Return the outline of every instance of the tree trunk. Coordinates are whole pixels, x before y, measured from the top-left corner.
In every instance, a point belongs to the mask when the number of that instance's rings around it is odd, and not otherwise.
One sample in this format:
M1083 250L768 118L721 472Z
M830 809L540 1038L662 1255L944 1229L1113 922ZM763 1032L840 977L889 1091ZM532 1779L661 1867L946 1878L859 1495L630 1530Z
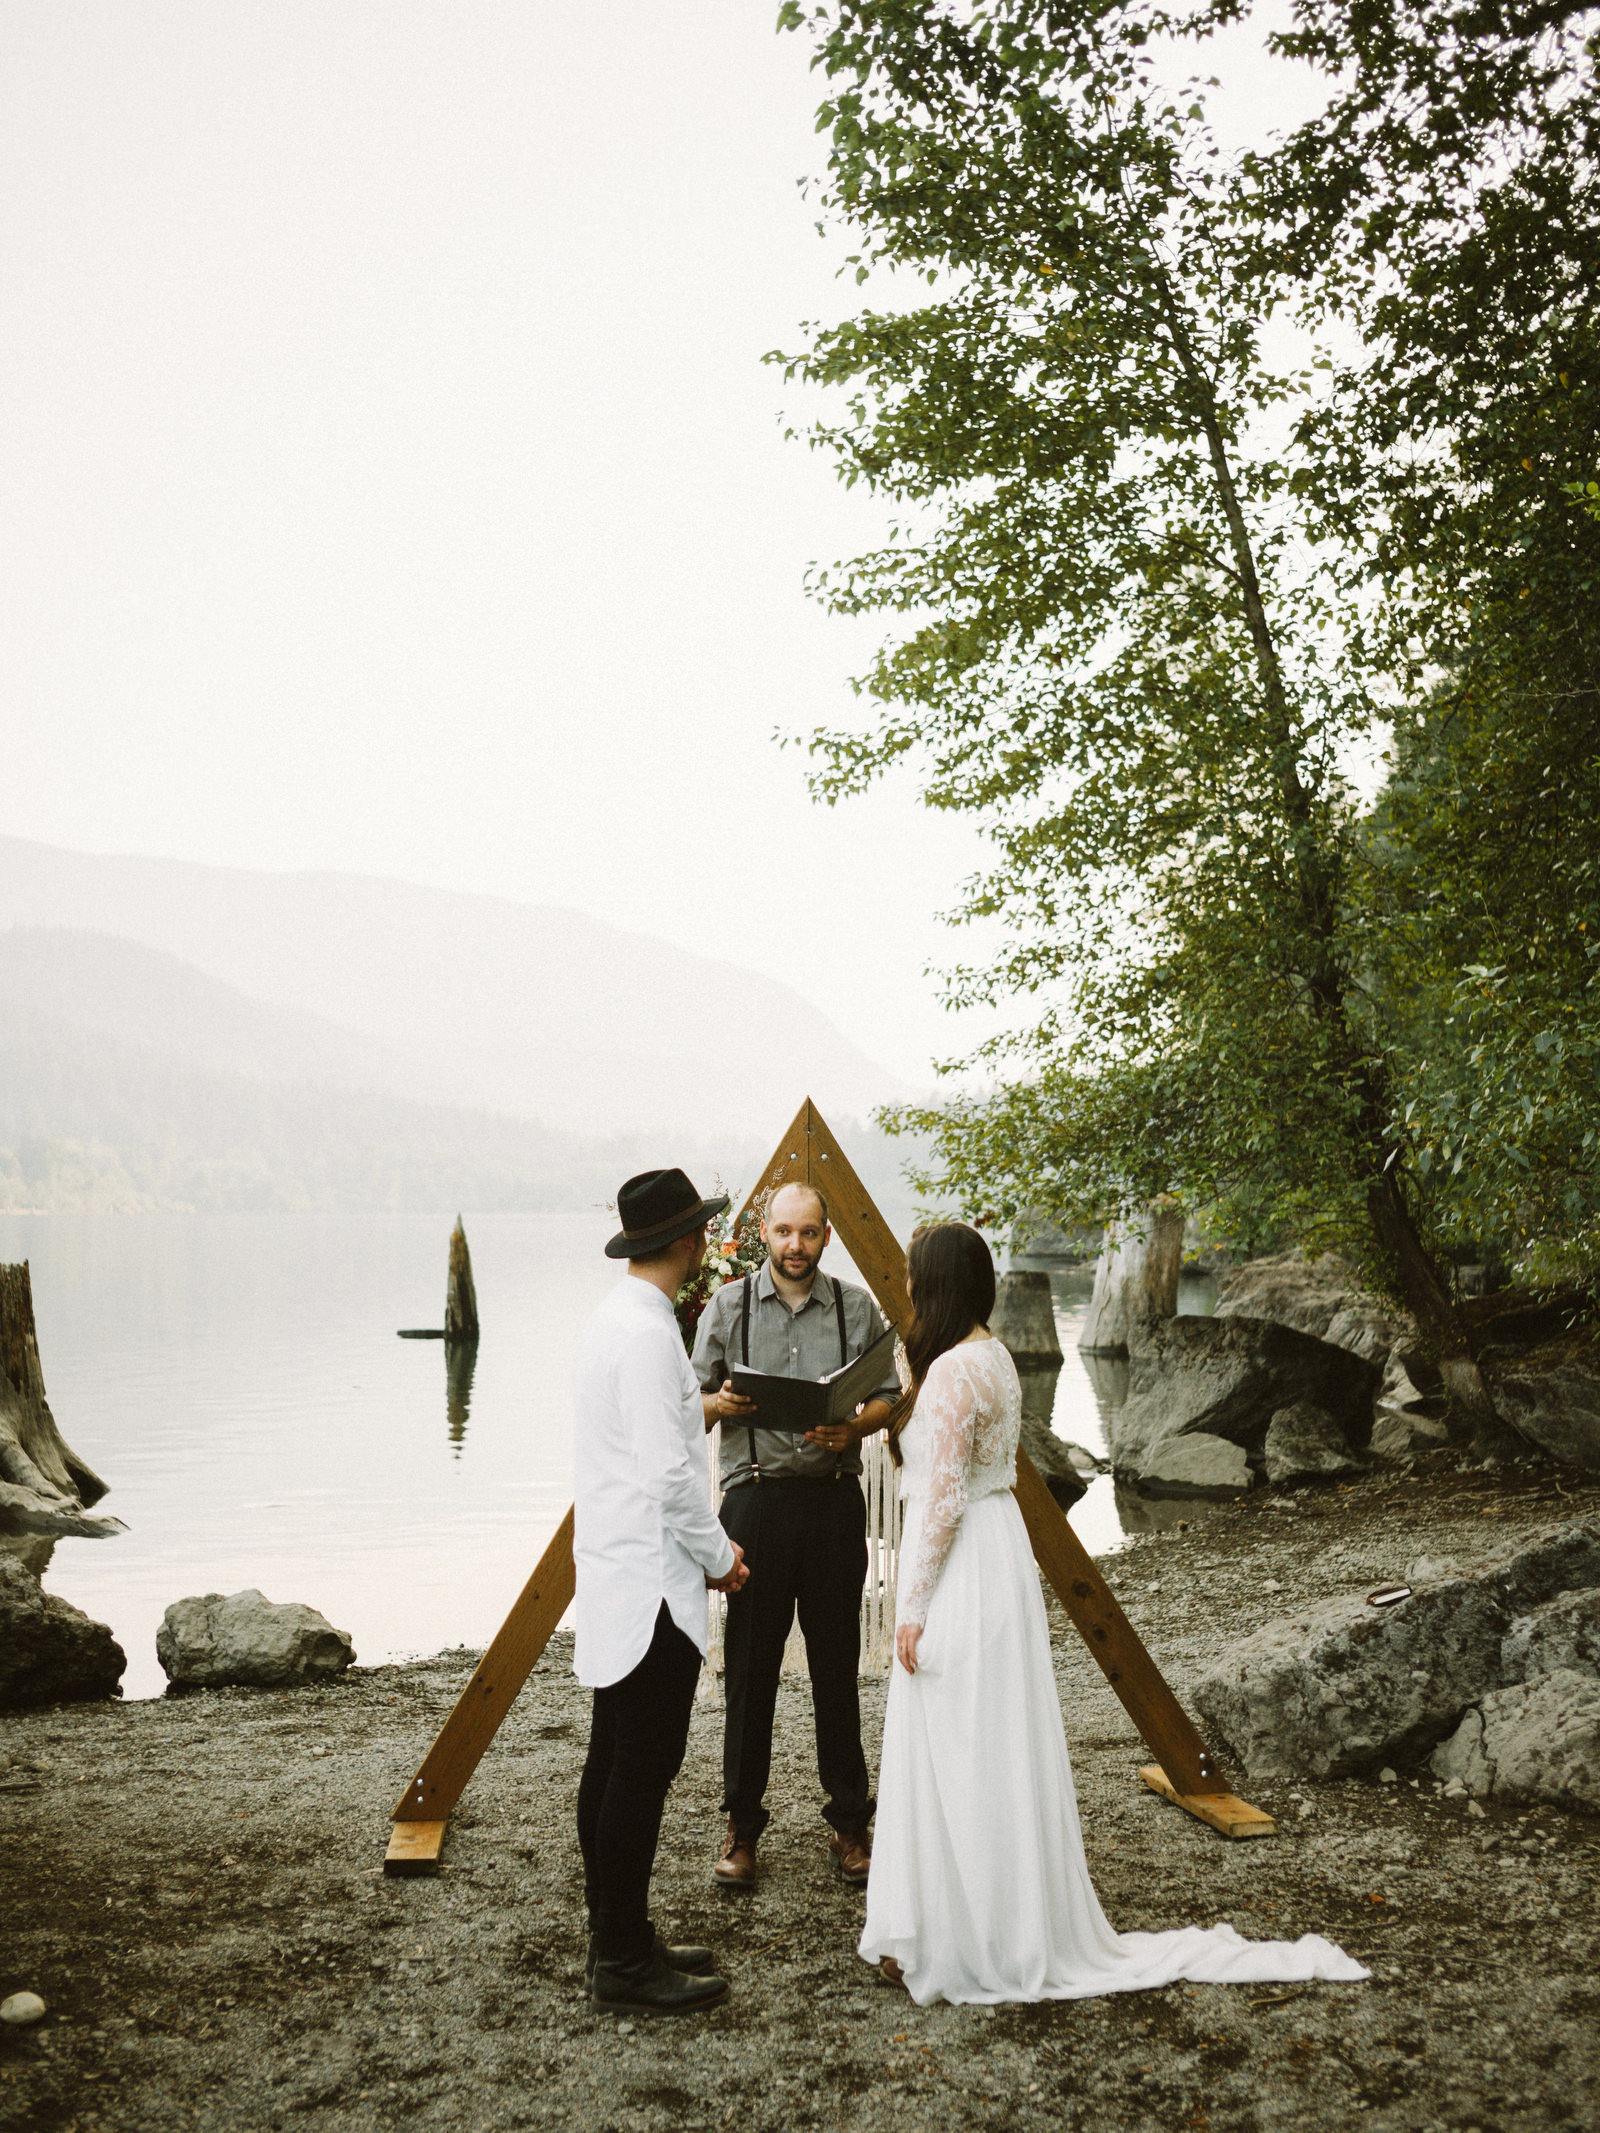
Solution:
M1368 1207L1375 1235L1390 1261L1401 1296L1435 1354L1447 1395L1470 1429L1474 1453L1486 1462L1499 1463L1528 1449L1499 1415L1480 1370L1470 1330L1448 1285L1423 1242L1391 1168L1368 1186Z
M0 1533L11 1535L105 1537L125 1529L120 1519L87 1516L87 1508L105 1495L107 1485L63 1442L46 1400L36 1335L29 1266L0 1266Z
M1150 1203L1149 1207L1108 1225L1096 1270L1093 1294L1078 1341L1079 1348L1098 1353L1127 1354L1141 1322L1172 1317L1176 1314L1178 1277L1182 1256L1184 1216L1177 1202L1165 1196Z
M450 1240L448 1277L444 1332L447 1341L476 1344L479 1338L479 1319L470 1256L460 1214Z

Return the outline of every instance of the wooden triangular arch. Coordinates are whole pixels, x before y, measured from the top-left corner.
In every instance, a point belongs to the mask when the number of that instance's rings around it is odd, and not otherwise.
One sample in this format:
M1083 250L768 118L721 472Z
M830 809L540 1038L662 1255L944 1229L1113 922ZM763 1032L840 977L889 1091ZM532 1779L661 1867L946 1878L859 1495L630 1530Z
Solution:
M1146 1783L1230 1836L1271 1834L1272 1819L1227 1794L1209 1753L1026 1453L1018 1448L1015 1492L1039 1566L1158 1763L1141 1772ZM449 1814L575 1595L571 1508L395 1809L385 1871L396 1875L435 1872ZM824 1193L834 1227L889 1322L903 1333L910 1319L905 1255L816 1106L807 1097L739 1213L741 1222L756 1203L785 1182L812 1183Z

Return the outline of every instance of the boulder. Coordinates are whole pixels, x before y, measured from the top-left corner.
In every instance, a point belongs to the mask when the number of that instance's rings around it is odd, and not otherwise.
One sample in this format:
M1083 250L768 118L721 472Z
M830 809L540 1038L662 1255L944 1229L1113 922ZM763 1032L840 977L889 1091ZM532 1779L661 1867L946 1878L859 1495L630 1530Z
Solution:
M1274 1415L1304 1401L1325 1411L1352 1447L1366 1445L1380 1373L1372 1363L1285 1325L1235 1316L1230 1318L1179 1317L1147 1326L1131 1356L1128 1397L1109 1420L1113 1461L1129 1480L1139 1481L1162 1442L1188 1433L1226 1438L1259 1459Z
M1107 1226L1089 1303L1077 1342L1082 1351L1128 1353L1146 1322L1168 1319L1176 1313L1178 1279L1183 1255L1184 1217L1177 1202L1165 1196Z
M1565 1593L1513 1621L1502 1644L1502 1678L1508 1685L1567 1670L1600 1676L1600 1588Z
M1447 1784L1458 1782L1474 1796L1496 1795L1600 1808L1600 1681L1593 1673L1560 1670L1487 1693L1479 1707L1468 1711L1450 1738L1430 1758L1430 1769Z
M1331 1253L1309 1261L1296 1252L1246 1262L1219 1275L1217 1317L1245 1316L1285 1324L1347 1350L1382 1367L1391 1357L1401 1358L1426 1391L1438 1390L1438 1370L1422 1352L1413 1326L1403 1315L1385 1306L1364 1290L1353 1268Z
M1202 1433L1188 1433L1158 1442L1139 1470L1138 1487L1151 1495L1237 1495L1251 1486L1253 1479L1244 1449L1227 1439Z
M1423 1392L1414 1382L1400 1357L1391 1353L1376 1402L1369 1450L1377 1457L1401 1460L1449 1442L1450 1434L1445 1413L1446 1402Z
M1280 1483L1336 1477L1365 1471L1363 1463L1350 1455L1345 1432L1327 1410L1309 1401L1298 1401L1275 1412L1266 1431L1263 1450L1265 1474L1269 1482Z
M1375 1457L1398 1461L1411 1458L1450 1442L1449 1431L1442 1417L1419 1412L1391 1412L1380 1407L1375 1414L1368 1450Z
M1015 1360L1060 1365L1063 1355L1055 1319L1053 1294L1048 1273L1035 1270L1014 1270L1002 1276L997 1283L996 1300L989 1322L990 1333L1005 1345Z
M1600 1517L1549 1527L1531 1536L1523 1547L1503 1563L1483 1574L1510 1619L1525 1614L1564 1593L1600 1585Z
M96 1622L55 1594L44 1593L38 1581L15 1555L0 1552L0 1710L109 1697L117 1693L127 1659L107 1626Z
M168 1607L156 1637L157 1656L173 1688L212 1688L231 1685L269 1687L297 1685L337 1676L354 1660L351 1635L336 1629L317 1611L300 1603L271 1604L257 1589L226 1596L215 1594L181 1600Z
M1330 1600L1302 1617L1270 1623L1247 1638L1201 1680L1195 1696L1198 1709L1254 1776L1340 1776L1417 1757L1458 1728L1463 1712L1501 1688L1514 1624L1562 1596L1600 1586L1600 1518L1544 1529L1511 1557L1472 1576L1420 1560L1413 1568L1420 1582L1407 1600L1380 1610L1353 1596ZM1565 1615L1551 1611L1551 1650L1568 1633ZM1571 1635L1584 1612L1573 1604Z
M1087 1492L1087 1483L1071 1456L1071 1448L1053 1434L1047 1423L1025 1412L1021 1419L1020 1445L1036 1467L1056 1501L1064 1509L1069 1509Z
M1309 1262L1298 1252L1254 1259L1219 1274L1216 1317L1240 1316L1289 1325L1316 1338L1326 1338L1331 1323L1345 1306L1354 1281L1349 1269L1331 1253Z
M1558 1460L1587 1471L1600 1472L1600 1352L1585 1344L1566 1343L1554 1351L1537 1351L1509 1363L1486 1359L1483 1371L1499 1414L1522 1435Z
M1392 1608L1376 1609L1355 1596L1330 1600L1299 1619L1273 1622L1254 1633L1204 1676L1196 1689L1196 1707L1254 1777L1340 1777L1417 1757L1454 1729L1463 1711L1497 1683L1506 1613L1496 1596L1476 1579L1452 1579L1428 1586Z

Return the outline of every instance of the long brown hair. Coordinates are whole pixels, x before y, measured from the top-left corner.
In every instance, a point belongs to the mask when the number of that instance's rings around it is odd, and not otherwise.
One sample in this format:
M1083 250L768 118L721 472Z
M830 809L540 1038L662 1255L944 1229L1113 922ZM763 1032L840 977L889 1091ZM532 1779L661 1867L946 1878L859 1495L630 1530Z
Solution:
M892 1409L888 1424L888 1443L894 1464L901 1465L899 1438L914 1409L929 1367L938 1356L963 1341L976 1326L987 1325L997 1293L993 1255L985 1239L974 1228L955 1222L917 1229L911 1240L907 1268L914 1313L904 1341L911 1382Z

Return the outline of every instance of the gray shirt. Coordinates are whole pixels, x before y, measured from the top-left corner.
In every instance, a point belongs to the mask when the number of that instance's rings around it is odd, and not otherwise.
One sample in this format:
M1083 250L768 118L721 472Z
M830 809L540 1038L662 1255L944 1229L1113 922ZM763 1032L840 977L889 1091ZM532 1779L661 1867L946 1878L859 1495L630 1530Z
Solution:
M868 1291L849 1283L838 1283L844 1305L846 1355L841 1359L834 1279L819 1269L806 1302L794 1313L775 1289L769 1261L753 1279L748 1361L752 1369L790 1377L820 1379L859 1355L887 1329ZM700 1319L691 1365L703 1391L715 1391L742 1361L741 1323L744 1283L733 1279L714 1292ZM839 1471L860 1475L859 1445L840 1455L793 1435L754 1428L756 1456L763 1478L828 1477ZM744 1421L730 1419L722 1424L720 1474L725 1489L750 1478L751 1429ZM901 1388L891 1363L875 1398L897 1399Z

